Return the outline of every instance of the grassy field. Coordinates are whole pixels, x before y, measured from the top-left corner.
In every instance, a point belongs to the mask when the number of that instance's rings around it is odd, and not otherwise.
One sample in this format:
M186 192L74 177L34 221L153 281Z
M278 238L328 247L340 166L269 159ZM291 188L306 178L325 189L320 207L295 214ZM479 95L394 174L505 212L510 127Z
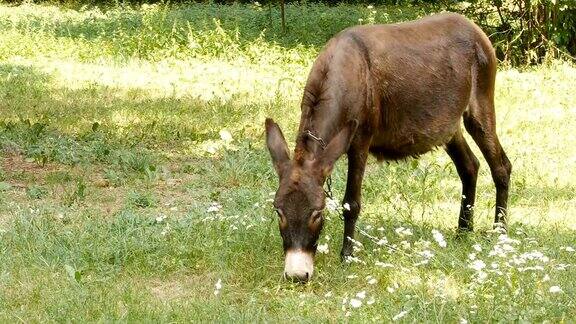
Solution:
M297 128L301 90L310 66L321 45L334 33L351 24L407 20L425 14L417 8L306 5L288 7L290 30L285 36L278 29L277 12L257 5L222 7L211 5L73 10L49 6L26 5L18 7L0 6L0 322L93 321L260 321L443 322L532 321L572 322L576 314L576 146L576 95L576 66L560 62L520 70L502 67L498 76L497 95L498 134L513 164L509 236L491 232L495 192L486 162L482 159L476 210L476 232L465 237L455 237L461 185L453 165L442 150L402 163L379 164L371 158L364 183L364 209L360 218L356 260L342 264L338 257L343 225L335 211L330 213L319 243L328 245L328 253L317 255L315 278L305 286L282 281L283 258L276 217L269 202L277 181L264 145L263 123L266 115L277 119L291 140ZM334 176L335 197L343 197L346 160L339 161Z

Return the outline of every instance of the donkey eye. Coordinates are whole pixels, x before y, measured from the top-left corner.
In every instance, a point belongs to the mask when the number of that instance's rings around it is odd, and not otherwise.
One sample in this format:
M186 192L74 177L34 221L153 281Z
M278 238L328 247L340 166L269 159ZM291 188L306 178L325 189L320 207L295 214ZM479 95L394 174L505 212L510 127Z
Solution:
M312 212L311 217L313 221L316 221L320 219L322 215L322 210L316 210Z

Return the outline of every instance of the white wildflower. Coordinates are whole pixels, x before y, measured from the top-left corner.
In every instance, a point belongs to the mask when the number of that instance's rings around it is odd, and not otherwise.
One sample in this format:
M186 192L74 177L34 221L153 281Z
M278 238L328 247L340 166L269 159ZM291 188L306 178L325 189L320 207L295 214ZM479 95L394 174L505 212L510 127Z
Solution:
M508 243L509 244L519 244L520 242L519 240L513 239L509 237L509 236L505 234L500 234L498 238L498 244Z
M471 268L477 271L480 271L486 267L486 264L481 260L475 260L468 266Z
M550 276L547 274L542 278L542 282L546 282L550 280Z
M372 278L368 280L368 284L373 285L377 283L378 281L376 280L378 279Z
M211 213L218 212L220 211L222 207L219 203L213 202L209 207L207 210L207 212Z
M398 227L400 228L396 228L395 231L398 235L402 237L406 236L410 236L414 234L413 233L411 229L402 227Z
M209 144L205 147L205 151L211 154L212 154L216 153L217 149L218 149L216 145L215 147L215 144L211 143L213 144Z
M219 133L220 137L223 141L228 143L232 141L233 139L232 135L231 134L228 130L224 129L221 129Z
M215 285L215 288L214 295L218 295L222 287L222 284L221 279L218 279L218 280Z
M423 250L425 251L421 251L419 254L423 257L427 259L429 259L433 257L434 255L431 251L427 250Z
M543 254L542 252L538 251L532 251L530 252L524 253L520 255L520 258L524 260L531 260L535 261L537 260L545 263L549 261L549 258L544 255Z
M390 263L386 263L378 261L377 262L376 260L375 265L383 268L390 268L394 267L394 265Z
M482 248L480 244L475 244L472 246L475 251L480 252L482 251Z
M483 282L487 277L488 275L487 273L483 271L479 271L478 273L477 271L477 279L479 282Z
M356 297L360 299L364 299L366 296L366 291L361 291L357 293L356 296Z
M418 266L425 265L429 263L429 260L427 259L425 259L421 261L414 264L414 266Z
M327 292L324 296L324 297L328 298L332 296L333 292L332 294L332 291Z
M372 305L375 301L375 300L373 297L369 299L366 303L368 305Z
M544 271L544 267L539 265L535 265L537 266L532 266L521 268L519 268L520 273L521 272L530 271Z
M353 308L357 308L361 307L362 303L362 301L358 299L353 298L351 299L350 300L350 304Z
M396 315L392 318L392 321L397 321L404 317L404 316L408 314L408 311L402 311Z
M171 229L169 224L167 224L165 228L164 228L160 234L163 236L167 235L170 230Z
M552 293L558 293L562 292L562 289L558 286L552 286L549 288L549 292Z
M434 239L440 247L444 248L448 245L447 244L442 233L435 229L434 230L433 228L432 233Z
M345 258L345 262L348 263L354 263L365 264L365 262L357 257L351 256L346 256Z
M367 9L373 9L374 8L373 5L369 5L368 4Z
M576 250L572 247L568 246L564 248L565 251L570 252L575 252Z
M325 254L329 253L329 251L328 244L321 244L317 246L317 251L320 253Z
M349 203L344 203L343 206L343 208L348 211L352 210L350 209L350 205Z
M555 270L565 270L571 265L561 263L556 265L555 266Z
M389 241L385 238L383 238L379 239L376 243L377 245L382 246L387 244L388 242Z

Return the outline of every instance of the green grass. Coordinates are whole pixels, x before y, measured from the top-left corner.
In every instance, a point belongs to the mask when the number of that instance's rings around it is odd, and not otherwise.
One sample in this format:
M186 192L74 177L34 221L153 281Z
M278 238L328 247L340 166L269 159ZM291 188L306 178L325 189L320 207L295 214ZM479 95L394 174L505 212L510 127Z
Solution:
M278 227L269 200L278 183L263 143L263 122L266 115L277 119L291 140L297 128L302 87L311 63L323 43L335 32L359 20L385 22L410 19L424 14L420 8L378 7L375 14L365 7L308 5L288 7L290 31L283 36L275 19L271 25L267 7L201 5L77 10L31 5L12 7L0 5L0 322L91 321L305 321L390 321L403 311L408 312L400 320L408 322L571 321L576 315L576 258L574 234L576 230L576 153L575 66L560 62L519 70L501 67L496 95L498 134L514 166L510 199L510 241L490 232L495 194L486 162L481 158L476 211L476 232L465 237L455 237L461 183L452 164L442 149L403 163L379 164L370 159L363 188L364 207L358 227L371 236L359 235L358 262L341 263L338 256L343 226L336 213L330 213L320 243L328 245L329 253L316 255L316 277L305 286L281 280L283 261ZM334 193L340 199L343 194L346 160L339 161L334 176ZM434 228L444 234L448 247L441 248L431 235ZM487 266L479 272L469 266L481 259ZM396 232L399 227L410 228L413 234L404 237ZM384 237L395 249L375 243ZM352 307L351 298L363 301L359 308ZM424 265L426 250L434 255ZM549 292L552 286L561 287L561 293ZM218 279L223 287L215 294Z

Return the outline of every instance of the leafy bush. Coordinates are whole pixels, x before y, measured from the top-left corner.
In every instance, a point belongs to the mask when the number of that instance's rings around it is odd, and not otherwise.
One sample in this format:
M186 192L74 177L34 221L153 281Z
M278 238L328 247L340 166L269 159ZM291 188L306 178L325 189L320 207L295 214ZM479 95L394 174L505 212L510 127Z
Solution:
M455 5L442 5L444 9L461 12L481 26L490 37L497 51L497 55L502 60L508 61L514 65L529 63L540 63L545 57L571 57L576 55L576 1L572 0L478 0L470 2L461 2Z

